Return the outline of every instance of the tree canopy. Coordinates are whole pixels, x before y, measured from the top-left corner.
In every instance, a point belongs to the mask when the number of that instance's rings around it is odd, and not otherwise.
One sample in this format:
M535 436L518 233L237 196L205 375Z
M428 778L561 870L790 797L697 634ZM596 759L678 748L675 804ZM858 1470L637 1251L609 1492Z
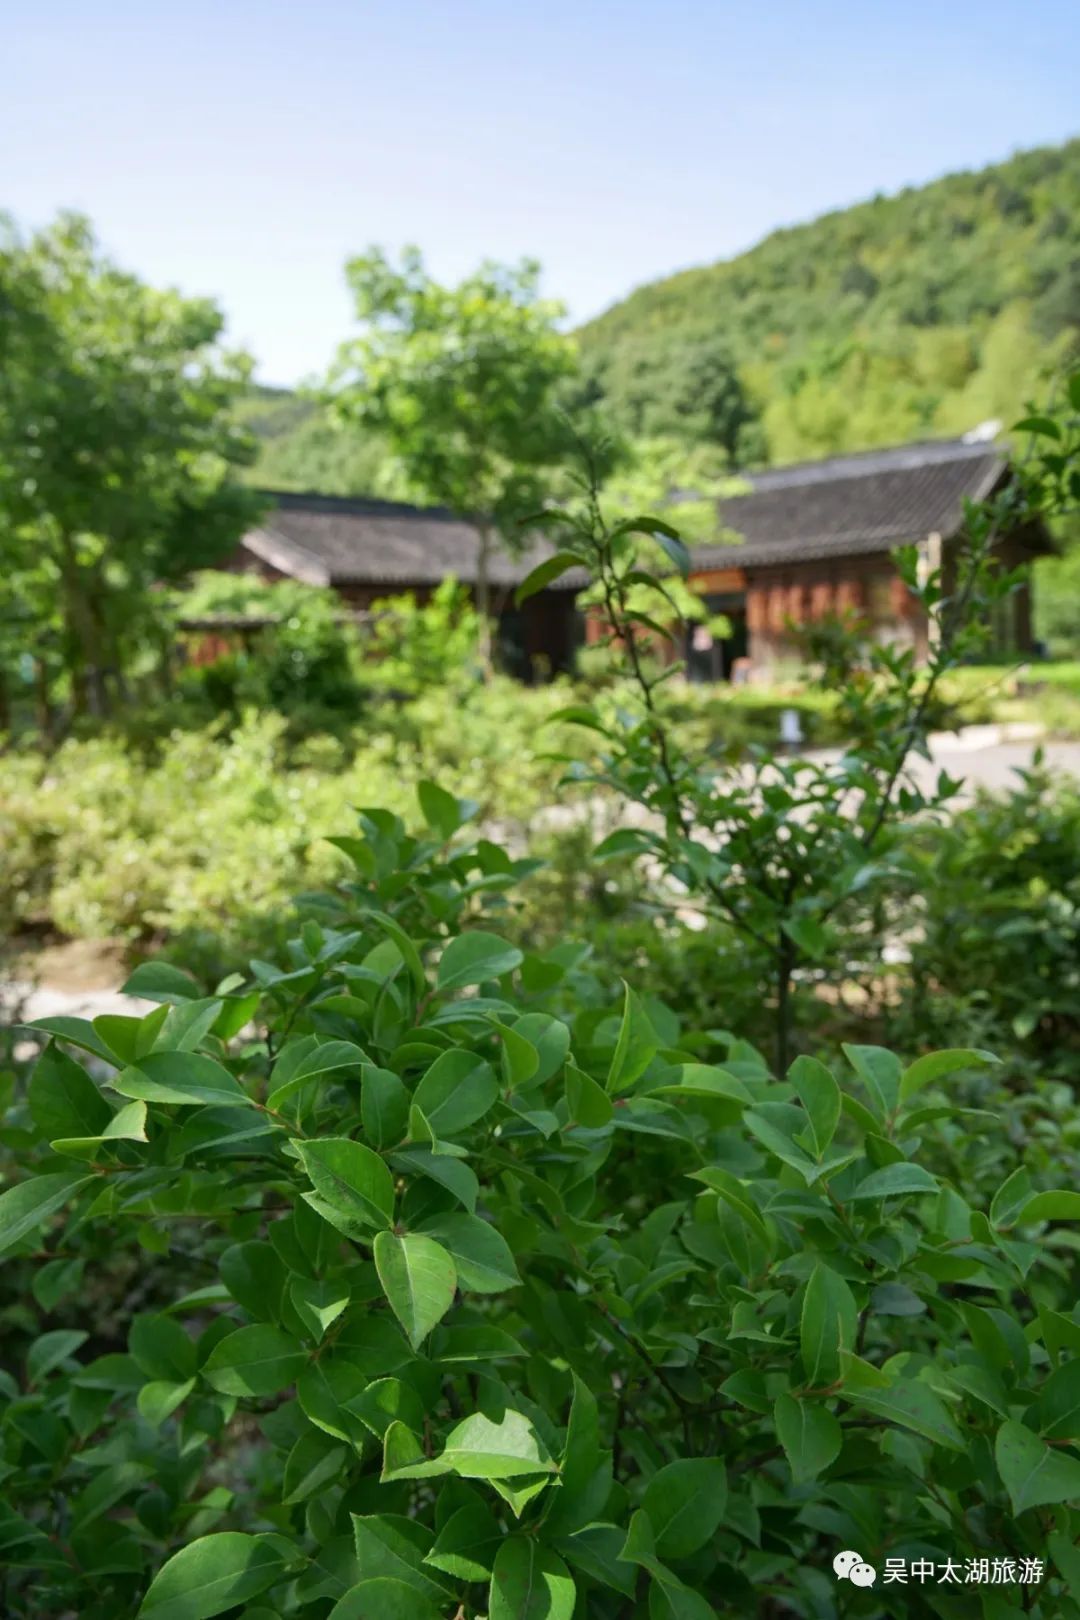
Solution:
M39 653L51 643L76 710L107 708L155 620L154 586L220 559L242 531L259 503L232 475L251 453L248 437L237 427L231 411L250 369L245 359L221 353L222 315L212 303L148 287L104 258L85 219L64 216L26 240L6 221L0 231L0 544L6 590L31 607Z
M518 540L520 519L542 499L547 475L564 459L567 432L558 408L560 388L576 369L574 347L556 328L563 307L539 296L539 266L527 260L516 266L485 265L454 287L433 280L418 250L408 248L396 266L380 250L374 249L349 263L347 274L362 332L342 346L328 385L341 418L382 437L412 490L420 498L474 519L480 534L477 579L477 604L486 625L488 550L496 538L511 548Z

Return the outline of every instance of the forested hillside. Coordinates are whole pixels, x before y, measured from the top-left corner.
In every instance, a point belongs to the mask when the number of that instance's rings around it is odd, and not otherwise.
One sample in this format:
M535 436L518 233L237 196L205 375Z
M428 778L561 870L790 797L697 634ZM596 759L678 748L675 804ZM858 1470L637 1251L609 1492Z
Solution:
M393 499L405 494L401 478L383 446L374 438L340 430L330 420L329 412L317 402L288 390L254 385L236 413L257 441L257 458L246 474L247 481L260 487L279 490L316 491L330 495L371 494Z
M963 430L991 417L1013 420L1029 395L1042 390L1058 359L1080 330L1080 139L1059 148L1030 151L997 165L870 201L776 233L736 259L679 274L642 287L579 332L583 362L630 433L684 429L690 436L725 432L741 461L763 454L773 463ZM718 414L702 408L703 386L710 398L728 403Z
M735 464L778 463L922 437L960 433L987 419L1015 420L1029 398L1042 396L1058 364L1080 335L1080 138L1058 148L1031 151L997 165L870 201L776 233L736 259L678 274L643 287L579 330L585 400L601 399L629 438L720 445ZM408 492L379 440L335 429L323 408L286 391L260 388L244 404L243 417L260 442L251 480L268 487L401 496Z

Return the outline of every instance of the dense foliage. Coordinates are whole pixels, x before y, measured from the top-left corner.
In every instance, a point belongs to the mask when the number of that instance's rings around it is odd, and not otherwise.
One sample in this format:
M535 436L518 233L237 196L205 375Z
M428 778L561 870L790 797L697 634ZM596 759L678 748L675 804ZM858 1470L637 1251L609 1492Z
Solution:
M812 223L780 231L733 261L691 270L641 288L579 332L583 360L619 420L629 431L648 431L642 411L681 416L687 434L738 447L748 401L769 460L777 462L967 430L990 417L1009 422L1042 385L1080 329L1080 140L834 212ZM689 386L705 350L714 355L712 381L695 406ZM640 379L648 378L648 407L641 403ZM725 354L730 382L723 387Z
M419 789L428 831L418 841L387 813L367 810L343 845L356 868L351 883L306 903L307 921L281 957L205 995L177 970L148 964L129 987L161 1005L146 1018L44 1021L48 1046L3 1133L21 1173L0 1199L0 1238L16 1300L15 1361L3 1384L5 1613L14 1619L199 1620L226 1612L283 1616L570 1620L573 1615L703 1619L716 1612L813 1616L831 1612L834 1554L851 1547L877 1568L951 1564L953 1587L896 1584L890 1613L996 1617L1018 1612L1060 1620L1069 1614L1080 1462L1070 1447L1077 1396L1076 1260L1067 1225L1080 1211L1060 1091L1012 1099L994 1088L992 1058L976 1049L926 1054L907 1064L881 1048L850 1046L843 1067L800 1058L782 1078L745 1042L691 1028L633 993L591 1004L580 978L584 946L526 956L492 929L488 915L527 870L490 842L461 835L465 807L430 783ZM120 1324L70 1326L72 1293L107 1274L97 1257L139 1241L151 1308ZM874 1594L852 1590L850 1613L880 1613Z
M905 1033L917 1029L934 1041L944 1029L962 1027L1000 1051L1013 1046L1024 1060L1023 1071L1072 1078L1080 1042L1080 804L1074 785L1053 781L1037 758L1005 797L981 795L973 806L909 846L910 868L902 880L913 896L908 930L910 990L893 1019Z
M565 716L603 739L591 768L572 763L571 778L613 790L639 813L635 824L619 828L596 850L597 859L633 854L667 879L668 900L734 928L774 992L777 1068L785 1072L790 1057L794 991L809 967L839 954L842 970L850 964L853 928L892 888L893 829L941 811L959 786L941 772L933 790L924 791L906 768L914 750L925 753L945 675L984 644L997 607L1019 581L999 567L994 545L1010 526L1060 504L1059 482L1071 483L1072 458L1036 454L1019 487L1009 486L986 502L965 508L965 539L947 578L942 568L922 572L914 545L893 554L905 587L936 629L922 662L911 645L879 643L845 620L824 623L811 633L811 651L823 684L836 691L849 746L839 758L756 756L740 771L716 771L714 761L686 749L674 731L670 692L676 664L649 661L666 635L678 582L690 573L690 553L675 529L650 516L610 522L601 505L595 468L588 464L579 506L544 513L545 526L560 546L517 590L519 602L568 569L586 568L593 579L588 596L611 645L621 651L633 676L634 701L611 707L582 705ZM1040 443L1061 444L1061 430L1055 420L1038 418L1028 424Z
M827 1615L1076 1620L1080 1489L1077 1144L1072 1086L999 1059L967 1034L977 978L1011 977L993 1033L1046 1036L1048 1068L1071 1001L1072 922L1075 810L1032 777L1023 802L923 836L953 785L926 796L904 778L909 750L924 741L938 686L1010 582L992 567L993 539L1006 522L1069 499L1071 469L1056 419L1043 417L1023 491L967 511L968 551L953 580L905 574L940 627L928 669L837 624L816 651L850 738L840 762L761 761L732 774L694 753L654 651L682 540L657 519L607 522L590 481L580 513L550 515L564 548L520 593L561 567L586 565L633 683L560 713L549 691L550 747L571 779L618 796L628 817L597 852L632 865L644 911L672 918L707 985L657 986L640 932L623 983L562 916L553 942L523 932L520 898L538 863L493 835L492 819L550 779L508 683L404 705L442 782L410 776L404 732L386 754L383 805L331 840L337 867L245 970L208 983L160 960L138 966L127 988L157 1006L146 1016L44 1017L28 1031L41 1056L8 1050L0 1144L0 1315L7 1350L0 1380L0 1589L11 1620L612 1620L823 1620ZM934 887L913 959L918 998L898 1051L862 1038L829 1052L813 1019L791 1015L826 956L851 969L905 919L879 917L921 860ZM311 813L302 778L255 757L219 766L208 796L249 795L216 870L192 808L203 738L175 736L159 749L163 830L188 821L201 912L246 907L227 875L274 791ZM148 802L128 880L136 928L166 839ZM466 746L502 690L502 775ZM728 1022L757 1000L776 1063ZM591 805L562 823L590 880ZM971 880L1012 873L1006 926ZM971 962L969 984L935 1007L951 953ZM273 747L273 729L247 721L231 746ZM599 766L569 746L600 733ZM270 844L259 850L262 877L281 879Z
M209 570L198 573L174 599L172 618L182 639L186 624L188 650L197 661L185 668L178 684L179 693L197 702L202 697L206 719L250 706L289 714L306 730L354 721L362 702L354 665L355 636L339 597L332 590L289 580L266 582L255 576ZM222 637L228 650L206 659L206 637Z
M209 698L230 697L233 679L255 679L250 665L209 665L195 692L133 719L126 729L69 739L49 755L30 745L0 755L0 928L23 942L39 937L122 938L141 946L155 939L182 953L205 945L235 966L237 949L271 931L296 890L329 879L339 858L324 840L346 821L354 804L371 799L406 817L414 813L416 782L429 776L478 803L483 820L518 840L542 830L538 814L561 797L559 754L581 745L575 728L548 725L553 713L585 694L566 683L528 690L505 678L480 687L475 680L475 639L468 615L446 640L446 601L423 607L391 604L384 632L396 640L386 657L364 667L366 686L354 724L335 714L333 729L309 730L312 719L325 727L328 712L307 706L278 715L245 708L210 721L204 709ZM837 736L831 700L812 694L723 690L689 689L681 696L677 725L689 744L707 749L718 762L753 740L765 745L777 737L781 709L798 706L807 735L829 742ZM467 662L452 667L447 660L454 637ZM209 689L216 669L228 690Z

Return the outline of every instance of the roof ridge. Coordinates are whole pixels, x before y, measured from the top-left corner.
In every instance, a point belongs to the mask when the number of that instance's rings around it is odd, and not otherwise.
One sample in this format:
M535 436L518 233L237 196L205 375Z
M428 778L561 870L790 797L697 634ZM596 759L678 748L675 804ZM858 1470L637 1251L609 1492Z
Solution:
M326 510L359 515L420 515L426 518L463 521L446 506L424 506L410 502L395 501L373 496L344 496L316 491L292 491L257 488L254 492L282 510Z
M964 437L953 439L932 439L856 452L848 452L833 456L738 474L751 488L745 493L752 494L817 482L836 482L870 476L884 472L912 470L963 461L984 459L1003 464L1008 459L1006 450L993 442L985 440L973 441ZM746 499L746 494L729 496L727 500Z

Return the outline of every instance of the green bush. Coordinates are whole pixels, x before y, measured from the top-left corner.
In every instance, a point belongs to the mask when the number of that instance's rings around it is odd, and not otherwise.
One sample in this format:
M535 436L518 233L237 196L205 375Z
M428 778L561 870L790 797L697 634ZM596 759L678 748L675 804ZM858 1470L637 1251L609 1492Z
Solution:
M412 815L416 782L433 776L461 797L473 798L494 828L520 840L540 811L567 796L559 786L566 758L585 752L581 731L551 719L582 695L567 681L529 690L504 677L484 685L467 680L457 688L417 681L417 696L403 702L368 701L362 723L339 715L330 730L297 728L305 710L283 715L246 709L193 727L190 712L168 707L107 731L70 739L49 755L28 746L0 755L0 928L9 933L40 929L75 937L122 937L137 943L217 934L218 954L256 943L261 919L271 928L296 889L328 879L338 859L325 840L357 804L373 802ZM720 761L747 743L775 735L781 701L688 688L678 698L678 731ZM803 706L807 729L830 712L810 693ZM624 700L618 689L604 698L614 707Z
M181 697L212 714L253 706L271 709L326 726L359 709L361 695L355 672L355 634L342 620L342 603L334 591L291 581L267 582L254 576L206 571L197 574L189 588L174 598L173 609L178 620L222 620L224 635L244 635L244 645L203 665L195 665L183 671L178 684ZM252 628L244 634L243 621L252 620Z
M1015 790L1004 796L981 794L976 802L925 837L911 839L910 888L915 898L906 924L912 958L905 971L905 994L893 1024L900 1035L914 1029L933 1042L948 1028L964 1028L1000 1051L1014 1053L1020 1070L1073 1076L1080 1045L1080 799L1074 783L1055 782L1037 760L1031 769L1019 772Z
M475 685L480 675L477 650L479 643L479 620L465 588L452 578L446 578L424 602L410 592L373 603L371 624L364 639L364 683L376 689L393 692L413 698L438 689L450 695L464 686Z
M374 802L414 815L416 782L435 773L456 793L476 801L485 817L514 830L555 796L560 766L545 757L542 722L565 701L566 692L552 687L529 693L503 680L448 705L440 691L428 691L413 704L382 708L379 726L296 742L286 717L247 711L232 725L223 720L199 730L175 729L147 750L111 735L69 740L49 757L29 749L0 756L0 924L6 932L46 929L77 937L122 937L134 942L160 940L194 929L215 931L224 945L253 938L249 925L274 919L298 888L325 881L340 865L340 857L325 840L359 804ZM545 737L552 745L566 733L556 726Z
M634 994L584 1002L570 986L587 946L523 953L497 932L499 911L530 867L463 829L460 803L426 783L419 839L388 813L370 810L339 844L353 866L349 881L303 902L304 922L278 964L260 961L209 996L177 969L147 963L129 989L160 1004L147 1018L45 1021L37 1034L54 1037L6 1119L0 1240L21 1314L8 1338L0 1390L4 1614L14 1620L203 1620L225 1612L246 1618L460 1620L708 1620L708 1616L898 1615L1076 1617L1078 1314L1076 1152L1060 1087L1016 1098L996 1085L994 1059L974 1049L908 1055L857 1045L830 1065L801 1057L779 1078L745 1042L689 1027ZM71 1326L71 1302L106 1286L104 1256L133 1252L144 1255L139 1308ZM833 1576L833 1558L850 1550L877 1570L874 1589ZM889 1580L889 1570L932 1567L938 1584Z

